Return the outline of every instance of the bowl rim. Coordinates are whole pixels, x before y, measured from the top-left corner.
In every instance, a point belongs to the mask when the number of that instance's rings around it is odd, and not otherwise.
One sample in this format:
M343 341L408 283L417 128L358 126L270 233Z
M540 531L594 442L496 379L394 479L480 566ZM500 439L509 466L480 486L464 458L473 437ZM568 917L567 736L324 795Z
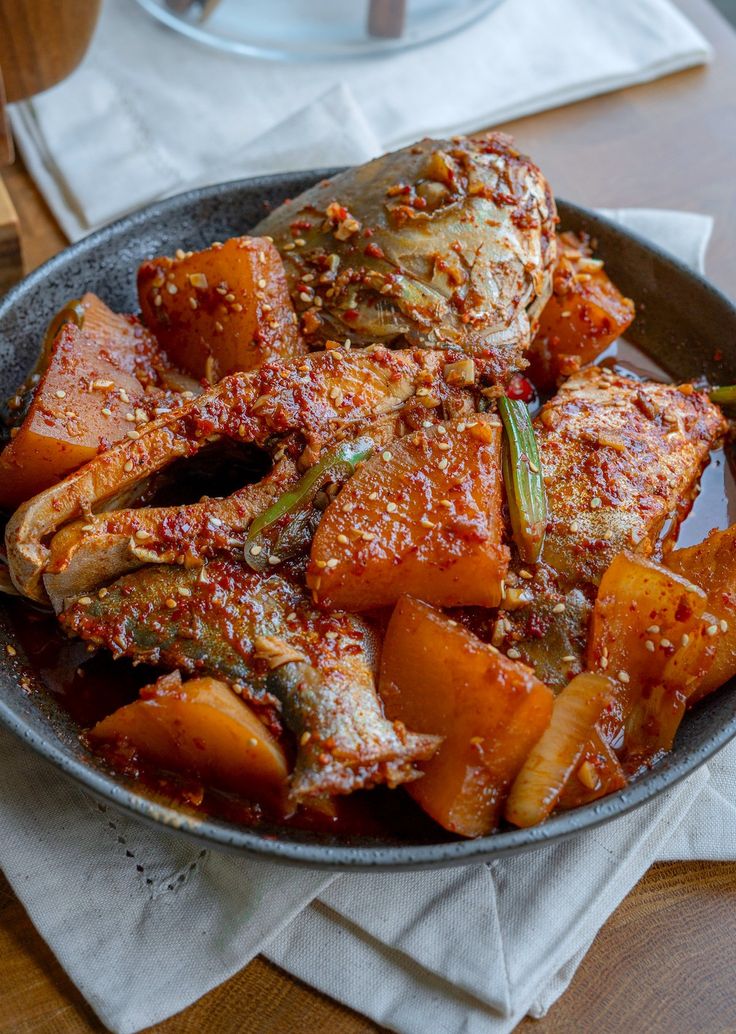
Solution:
M677 748L667 755L667 764L658 764L623 789L597 801L553 817L537 827L504 831L475 839L414 844L355 844L281 839L261 830L187 813L134 791L101 766L97 768L68 752L54 732L40 733L4 698L0 696L0 722L38 753L91 793L139 819L215 847L305 867L343 871L410 870L483 862L554 843L633 811L694 772L736 736L736 711L695 748L677 755ZM0 301L0 324L26 292L35 290L69 262L93 253L97 248L144 225L149 220L175 214L184 208L228 196L293 184L330 178L343 168L323 168L249 177L192 189L134 211L60 251L13 286ZM660 248L591 209L558 199L564 222L568 216L594 229L598 226L629 237L663 265L690 279L736 320L736 306L709 281ZM732 692L736 687L736 679L716 692Z

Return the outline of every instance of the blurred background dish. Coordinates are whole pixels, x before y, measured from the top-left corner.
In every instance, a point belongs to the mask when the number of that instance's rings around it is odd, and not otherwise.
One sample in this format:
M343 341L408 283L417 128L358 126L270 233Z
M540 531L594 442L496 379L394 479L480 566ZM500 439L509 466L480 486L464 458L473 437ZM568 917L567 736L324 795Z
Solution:
M218 49L249 56L295 61L364 56L395 52L440 39L462 28L496 8L503 0L309 0L272 0L267 5L250 0L138 0L141 6L162 22L195 40Z

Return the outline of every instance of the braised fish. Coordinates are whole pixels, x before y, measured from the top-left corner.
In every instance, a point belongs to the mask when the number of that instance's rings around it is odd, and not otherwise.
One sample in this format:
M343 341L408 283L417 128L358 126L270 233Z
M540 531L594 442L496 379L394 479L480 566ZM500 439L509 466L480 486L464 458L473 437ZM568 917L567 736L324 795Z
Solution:
M538 676L552 685L563 685L571 674L581 670L590 606L602 575L617 554L629 550L645 556L655 555L675 536L697 493L700 476L710 453L728 429L721 411L691 385L679 386L632 379L595 366L570 378L544 407L534 421L544 474L549 512L542 562L533 566L516 563L507 580L505 610L499 617L494 642L535 667Z
M540 312L551 292L552 272L556 255L555 206L549 186L537 166L514 149L508 137L495 132L476 139L425 140L324 181L276 209L253 232L272 238L283 258L291 295L306 341L314 347L323 347L325 340L349 338L355 346L377 342L404 347L440 348L455 347L488 358L499 380L526 366L525 355Z
M65 630L121 656L191 673L213 674L232 683L253 703L264 707L272 697L279 701L285 722L297 739L297 758L290 789L294 800L326 794L344 794L381 783L394 786L421 775L414 763L431 757L439 743L438 737L414 734L385 718L375 687L376 642L369 624L346 612L320 613L299 586L278 574L261 575L230 561L220 560L193 571L169 566L148 567L125 576L93 597L78 597L59 617Z

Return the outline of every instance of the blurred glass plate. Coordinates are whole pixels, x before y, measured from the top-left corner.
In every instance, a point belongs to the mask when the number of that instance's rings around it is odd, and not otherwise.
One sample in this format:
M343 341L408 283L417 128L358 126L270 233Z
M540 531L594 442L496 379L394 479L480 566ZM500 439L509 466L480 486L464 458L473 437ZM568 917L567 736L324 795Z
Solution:
M503 0L269 0L265 3L260 0L137 0L141 6L160 21L195 40L218 49L247 56L296 61L368 56L394 52L428 43L446 36L472 23L499 5Z

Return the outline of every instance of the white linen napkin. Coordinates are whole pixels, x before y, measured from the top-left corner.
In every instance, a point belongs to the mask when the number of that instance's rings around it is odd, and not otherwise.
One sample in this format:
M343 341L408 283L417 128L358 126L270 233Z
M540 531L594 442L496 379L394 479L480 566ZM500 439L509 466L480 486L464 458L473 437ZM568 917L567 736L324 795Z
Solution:
M72 239L155 198L184 189L187 185L267 171L314 167L360 160L426 134L470 131L709 61L711 46L668 0L516 0L509 0L461 34L404 54L356 61L286 64L239 58L207 50L154 22L130 0L106 0L98 32L81 67L65 83L12 108L12 125L23 157L67 235Z
M526 1013L541 1016L565 989L598 930L653 861L665 859L736 859L736 745L731 745L690 778L633 813L556 845L487 865L421 873L341 875L307 870L207 850L141 823L96 802L7 733L0 731L0 864L35 925L103 1022L113 1031L130 1034L174 1014L235 973L260 951L291 973L400 1034L507 1034ZM699 269L713 220L694 214L626 209L614 213L631 228L651 235Z

